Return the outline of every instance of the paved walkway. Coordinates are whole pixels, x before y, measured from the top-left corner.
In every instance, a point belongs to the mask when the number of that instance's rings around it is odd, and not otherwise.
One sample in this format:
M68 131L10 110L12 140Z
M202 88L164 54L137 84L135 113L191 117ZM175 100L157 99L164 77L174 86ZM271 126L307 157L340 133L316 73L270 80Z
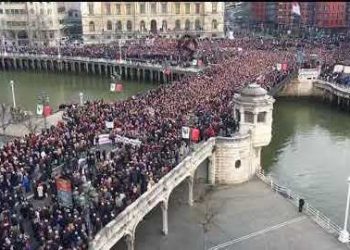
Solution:
M28 125L26 126L23 124L29 122L27 121L23 123L13 124L7 127L5 131L5 134L1 133L3 132L1 129L0 133L3 135L9 136L22 137L30 132L28 129ZM56 125L58 121L62 120L63 111L59 111L48 117L47 118L47 128L48 128L53 125ZM41 129L45 128L45 119L43 118L33 118L32 120L32 124L36 126L37 126L36 132L40 132L42 130Z
M166 237L161 235L162 221L161 211L158 207L142 221L136 230L136 250L208 250L257 250L261 249L268 250L332 250L349 249L348 245L342 244L333 236L327 233L304 214L298 213L297 208L280 195L273 192L266 185L257 179L240 185L216 187L206 195L202 202L197 201L192 208L186 205L187 193L186 185L179 186L171 196L169 207L169 233ZM119 242L115 249L125 249L125 243ZM208 230L204 235L203 224Z

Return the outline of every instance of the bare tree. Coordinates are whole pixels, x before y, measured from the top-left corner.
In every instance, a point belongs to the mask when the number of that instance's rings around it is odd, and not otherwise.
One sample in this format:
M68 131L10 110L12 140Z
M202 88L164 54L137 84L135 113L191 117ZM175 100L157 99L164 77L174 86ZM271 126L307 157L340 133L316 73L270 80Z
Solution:
M0 126L2 130L2 133L5 134L5 132L8 126L12 124L12 119L11 110L10 106L9 106L4 103L3 102L0 106Z
M29 117L23 124L25 127L29 132L30 133L36 133L39 128L39 123L35 122L35 116L31 114L30 113Z

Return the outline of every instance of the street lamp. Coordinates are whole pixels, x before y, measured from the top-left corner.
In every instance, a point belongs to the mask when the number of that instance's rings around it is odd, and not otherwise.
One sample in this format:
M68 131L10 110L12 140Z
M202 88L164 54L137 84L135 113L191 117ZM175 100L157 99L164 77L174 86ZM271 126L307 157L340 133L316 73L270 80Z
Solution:
M15 109L16 107L15 95L14 88L14 81L12 80L11 79L10 84L12 92L13 106Z
M348 190L347 199L345 215L344 223L344 227L342 231L341 231L338 239L343 243L348 243L349 241L349 232L347 230L348 219L349 211L350 193L350 177L348 177Z
M83 99L84 95L83 92L80 92L79 95L80 100L80 104L82 107L84 103Z

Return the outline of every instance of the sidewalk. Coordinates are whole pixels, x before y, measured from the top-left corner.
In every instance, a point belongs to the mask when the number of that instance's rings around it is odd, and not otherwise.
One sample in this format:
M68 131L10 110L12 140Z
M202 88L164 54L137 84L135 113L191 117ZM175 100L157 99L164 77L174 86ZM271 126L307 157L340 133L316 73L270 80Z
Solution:
M216 187L204 197L203 202L195 202L194 206L190 207L186 204L187 194L187 185L182 185L176 189L170 198L169 211L169 233L166 237L161 235L162 222L161 209L158 207L149 214L136 229L136 250L204 250L260 250L335 250L348 249L347 245L341 243L333 236L327 233L309 218L303 214L298 213L297 208L280 195L275 193L263 182L255 178L251 181L243 184L231 186L220 186ZM119 242L115 249L123 249L123 243ZM208 231L205 235L203 232L203 224L207 227ZM214 217L210 222L205 218Z

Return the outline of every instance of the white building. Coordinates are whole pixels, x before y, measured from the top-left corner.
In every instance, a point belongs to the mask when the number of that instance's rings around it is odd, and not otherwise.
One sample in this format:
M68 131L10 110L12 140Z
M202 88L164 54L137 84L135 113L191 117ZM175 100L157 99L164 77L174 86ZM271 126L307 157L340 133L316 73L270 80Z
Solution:
M220 37L224 35L224 2L82 2L81 7L83 31L84 42L91 43L106 42L120 38L130 38L136 36L145 36L151 34L155 34L167 37L177 37L184 33L205 37Z
M62 20L66 18L67 14L72 8L76 8L78 12L80 7L68 2L0 2L0 33L3 43L9 44L24 45L28 44L35 45L55 45L63 34L64 24Z

